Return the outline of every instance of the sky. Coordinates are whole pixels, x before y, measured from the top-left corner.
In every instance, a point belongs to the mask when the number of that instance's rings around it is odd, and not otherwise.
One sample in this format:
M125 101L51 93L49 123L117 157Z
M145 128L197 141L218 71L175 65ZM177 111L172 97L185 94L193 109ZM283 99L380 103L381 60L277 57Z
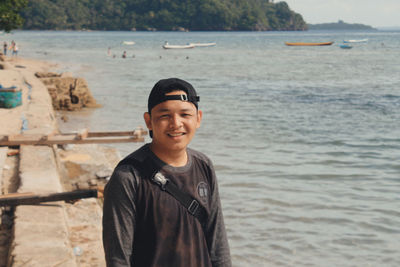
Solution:
M347 23L358 23L368 25L374 27L400 27L400 0L284 0L289 5L290 9L302 15L304 20L308 23L312 24L337 22L338 20L342 20ZM281 1L273 1L276 3Z

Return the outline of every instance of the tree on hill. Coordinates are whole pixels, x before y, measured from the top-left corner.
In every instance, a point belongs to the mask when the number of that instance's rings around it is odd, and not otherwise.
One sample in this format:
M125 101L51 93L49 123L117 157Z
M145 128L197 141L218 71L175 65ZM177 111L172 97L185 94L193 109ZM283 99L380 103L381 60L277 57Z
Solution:
M167 31L180 29L191 30L293 30L306 30L307 26L300 14L293 12L285 2L273 3L268 0L67 0L30 0L27 8L21 13L25 20L24 29L55 29L64 30L68 29L115 30L162 30Z
M1 0L0 5L0 30L5 30L3 31L9 32L13 29L15 29L21 26L23 22L23 21L19 13L21 9L25 7L27 4L27 0Z

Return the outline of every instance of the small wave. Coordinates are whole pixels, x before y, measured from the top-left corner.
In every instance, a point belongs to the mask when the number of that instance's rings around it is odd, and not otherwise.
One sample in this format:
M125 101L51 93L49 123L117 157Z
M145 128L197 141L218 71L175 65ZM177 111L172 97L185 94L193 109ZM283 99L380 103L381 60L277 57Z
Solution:
M374 238L342 238L338 239L335 239L331 241L333 244L337 244L346 246L350 246L350 247L362 245L366 244L370 245L377 244L382 244L386 243L382 240Z
M358 225L363 228L370 230L373 230L378 232L382 232L390 234L399 234L400 232L400 230L398 229L391 228L380 225L365 222L362 222L358 223Z
M242 188L260 188L260 186L263 186L259 183L249 182L232 182L234 183L229 183L225 185L225 187Z
M285 207L291 207L295 206L294 204L286 202L283 201L270 198L264 198L262 199L258 200L264 204L272 205L276 206Z

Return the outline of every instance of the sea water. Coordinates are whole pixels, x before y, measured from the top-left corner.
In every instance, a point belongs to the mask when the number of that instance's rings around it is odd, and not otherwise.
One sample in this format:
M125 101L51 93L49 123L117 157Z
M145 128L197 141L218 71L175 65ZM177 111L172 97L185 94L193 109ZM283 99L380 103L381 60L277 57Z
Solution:
M219 182L219 187L234 266L400 266L400 32L320 32L316 31L304 32L92 32L19 31L1 38L19 43L20 55L59 63L59 71L69 71L86 79L96 99L104 107L68 114L69 122L60 124L61 130L122 131L144 126L142 115L146 111L148 94L154 83L163 78L180 77L192 83L201 97L200 107L204 113L202 125L191 146L207 154L214 162ZM163 50L161 46L166 40L171 44L184 44L192 42L216 42L217 46L184 50ZM283 45L285 41L319 42L334 41L334 45L321 47L290 47ZM352 49L340 49L339 44L345 39L365 39L369 42L352 45ZM142 144L115 145L124 156ZM133 46L122 45L122 41L135 41ZM123 51L127 51L127 58L121 58Z

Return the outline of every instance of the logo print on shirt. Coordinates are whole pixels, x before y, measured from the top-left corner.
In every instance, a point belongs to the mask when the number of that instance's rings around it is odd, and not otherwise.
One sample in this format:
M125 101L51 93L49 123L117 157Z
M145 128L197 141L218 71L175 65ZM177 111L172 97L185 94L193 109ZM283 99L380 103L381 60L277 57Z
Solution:
M197 187L197 192L200 199L203 203L207 203L208 198L208 194L209 190L208 189L208 185L204 182L200 182Z

